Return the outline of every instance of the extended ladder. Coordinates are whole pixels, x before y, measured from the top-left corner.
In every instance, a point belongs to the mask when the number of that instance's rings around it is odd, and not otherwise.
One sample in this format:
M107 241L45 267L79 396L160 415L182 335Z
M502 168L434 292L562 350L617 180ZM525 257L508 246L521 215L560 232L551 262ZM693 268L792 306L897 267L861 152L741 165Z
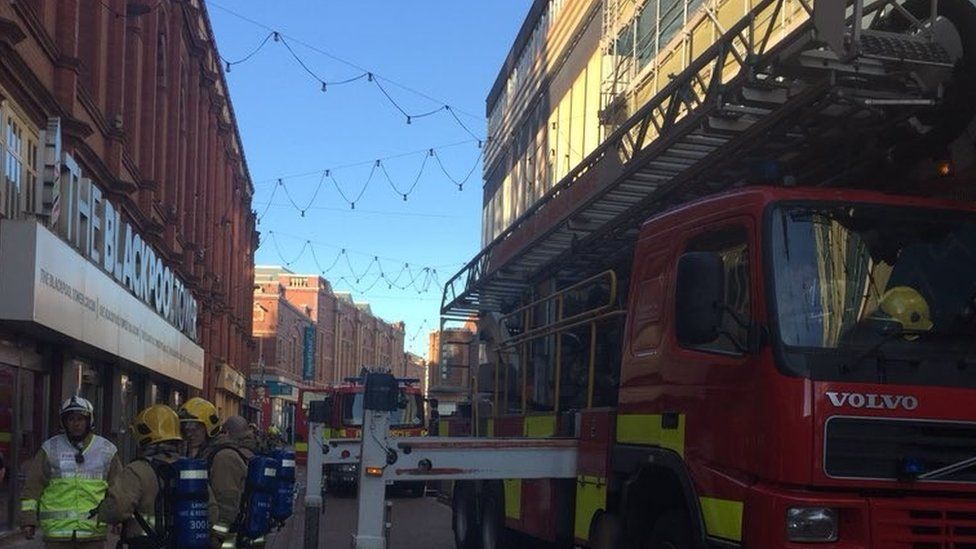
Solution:
M933 18L934 0L927 13L915 16L898 1L832 0L800 1L809 18L779 42L771 40L775 21L787 0L763 0L605 140L603 144L445 284L441 314L448 319L463 319L489 312L505 312L541 277L556 273L576 280L628 254L640 224L655 212L678 203L756 181L823 185L840 184L886 154L885 136L922 134L918 116L936 110L961 49L958 33L944 20Z

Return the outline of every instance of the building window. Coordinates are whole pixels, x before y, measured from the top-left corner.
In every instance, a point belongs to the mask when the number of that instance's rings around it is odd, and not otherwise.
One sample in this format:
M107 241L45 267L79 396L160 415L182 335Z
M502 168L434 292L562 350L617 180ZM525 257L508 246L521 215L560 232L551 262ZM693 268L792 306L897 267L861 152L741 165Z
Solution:
M4 102L0 111L3 129L0 135L3 167L3 184L0 190L0 204L3 216L10 218L19 217L20 212L35 213L35 205L39 154L38 131L27 124L25 120L12 110L9 103Z
M298 348L298 342L297 338L294 334L291 338L290 348L291 346L291 356L292 372L297 374L299 371Z

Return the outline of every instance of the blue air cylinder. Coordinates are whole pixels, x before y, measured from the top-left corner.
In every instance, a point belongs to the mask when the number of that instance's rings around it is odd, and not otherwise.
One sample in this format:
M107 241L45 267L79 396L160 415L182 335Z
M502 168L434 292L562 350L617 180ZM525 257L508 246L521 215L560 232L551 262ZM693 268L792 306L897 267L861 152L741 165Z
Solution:
M271 530L271 507L276 488L277 474L277 463L272 457L261 455L256 455L249 461L247 475L245 483L246 509L239 531L246 537L253 540L262 537Z
M208 470L206 460L200 459L182 458L172 463L175 474L173 487L174 513L173 517L177 546L181 548L208 548L210 529L208 514L209 495L208 486Z
M295 476L295 451L286 449L280 449L272 452L272 458L278 462L278 470L276 488L271 511L272 518L279 523L283 523L292 515L293 511Z

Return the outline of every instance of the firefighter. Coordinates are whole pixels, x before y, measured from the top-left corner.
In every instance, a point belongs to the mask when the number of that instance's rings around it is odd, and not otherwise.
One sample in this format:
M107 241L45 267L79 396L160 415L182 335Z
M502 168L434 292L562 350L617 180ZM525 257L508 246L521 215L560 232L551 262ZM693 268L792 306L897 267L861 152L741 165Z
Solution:
M46 546L52 548L67 548L92 549L103 546L107 533L107 525L90 516L103 497L108 486L122 470L115 445L94 433L94 407L88 400L74 395L62 403L59 411L60 421L64 432L45 441L28 467L26 483L21 497L20 523L22 532L27 539L33 539L39 525Z
M206 459L209 465L209 476L211 488L217 503L218 513L212 524L211 547L229 549L238 545L235 533L238 526L237 520L241 512L241 500L244 493L248 462L254 454L249 450L241 447L229 436L221 431L220 418L215 406L203 398L196 397L189 400L181 406L178 413L184 438L187 442L188 456Z
M172 510L174 505L161 503L160 480L152 463L171 464L180 458L181 437L178 416L168 405L156 404L140 412L133 423L131 431L140 450L140 456L127 465L115 481L110 484L106 495L98 510L98 519L103 522L114 524L122 523L122 542L134 549L149 549L161 545L160 539L173 533L167 531L167 525L173 525L173 518L158 515L164 509ZM216 518L216 503L211 491L209 512L211 522ZM137 514L152 531L148 531L138 522Z
M267 430L266 437L268 447L272 449L281 448L285 446L285 442L281 435L280 429L275 425L270 425Z
M223 421L222 431L233 441L240 447L250 451L252 455L260 453L268 453L256 433L242 416L232 416Z

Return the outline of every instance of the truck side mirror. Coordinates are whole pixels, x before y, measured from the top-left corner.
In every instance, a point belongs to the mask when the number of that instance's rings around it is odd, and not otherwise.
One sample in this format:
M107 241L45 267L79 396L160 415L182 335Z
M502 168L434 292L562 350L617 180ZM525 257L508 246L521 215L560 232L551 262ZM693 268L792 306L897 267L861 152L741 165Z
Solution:
M719 336L722 319L722 300L724 292L724 268L722 260L718 254L713 252L687 252L679 258L677 269L676 298L676 335L679 343L685 346L699 345L713 341Z

